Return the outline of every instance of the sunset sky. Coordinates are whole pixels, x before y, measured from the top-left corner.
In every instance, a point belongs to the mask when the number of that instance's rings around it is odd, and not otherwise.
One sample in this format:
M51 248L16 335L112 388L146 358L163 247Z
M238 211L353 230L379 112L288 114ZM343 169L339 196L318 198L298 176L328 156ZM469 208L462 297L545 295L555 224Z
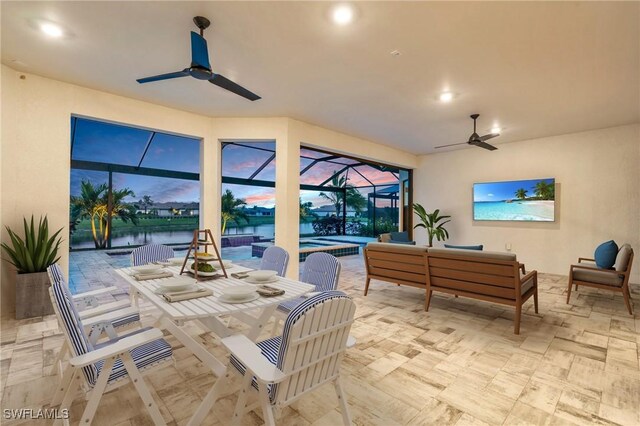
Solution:
M77 119L72 159L137 166L151 133L146 130L82 119ZM140 166L159 169L199 173L199 140L157 132ZM136 194L127 201L139 200L143 195L148 195L156 202L187 202L199 200L199 182L193 181L113 173L114 189L129 188ZM222 151L223 176L249 178L273 153L229 144ZM250 206L274 207L275 188L224 184L223 190L230 188L236 197L245 199ZM347 177L354 186L370 185L366 179L376 184L397 183L397 179L390 172L383 172L367 165L355 167L363 176L349 168ZM342 158L335 160L343 164L319 162L301 176L301 184L318 185L347 164L355 164L356 160ZM71 170L71 195L79 195L80 183L83 179L91 180L94 184L107 183L108 173L82 170ZM274 182L276 162L274 158L254 179ZM318 196L318 192L301 191L303 201L311 201L316 206L327 204L326 200ZM301 155L316 158L324 157L328 154L302 148ZM251 146L274 150L275 142L251 142ZM301 171L314 160L301 158ZM371 188L363 188L362 193L370 193Z

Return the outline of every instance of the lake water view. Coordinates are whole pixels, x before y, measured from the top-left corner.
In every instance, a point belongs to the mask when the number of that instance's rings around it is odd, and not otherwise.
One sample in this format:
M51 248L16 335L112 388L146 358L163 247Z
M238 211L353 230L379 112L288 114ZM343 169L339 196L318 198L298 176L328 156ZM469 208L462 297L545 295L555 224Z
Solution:
M191 240L193 235L192 231L138 231L126 230L120 231L116 229L112 235L112 247L121 247L130 245L161 244L188 244ZM235 227L228 228L225 235L248 234L259 235L264 238L273 238L275 234L275 224L261 224L263 225ZM91 232L88 230L78 230L72 235L70 243L72 249L76 249L95 248ZM314 233L312 223L300 223L300 234L310 234Z

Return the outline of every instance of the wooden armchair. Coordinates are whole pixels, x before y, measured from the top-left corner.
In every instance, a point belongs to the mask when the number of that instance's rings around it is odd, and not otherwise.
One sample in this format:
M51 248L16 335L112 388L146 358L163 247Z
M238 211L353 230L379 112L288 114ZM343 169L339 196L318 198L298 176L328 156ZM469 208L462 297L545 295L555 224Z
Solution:
M568 285L567 304L569 302L573 285L577 291L579 285L597 288L622 293L629 314L633 315L633 312L630 299L629 280L634 254L633 250L629 244L624 244L619 251L613 269L603 269L596 266L594 259L580 257L577 264L571 265L570 269Z

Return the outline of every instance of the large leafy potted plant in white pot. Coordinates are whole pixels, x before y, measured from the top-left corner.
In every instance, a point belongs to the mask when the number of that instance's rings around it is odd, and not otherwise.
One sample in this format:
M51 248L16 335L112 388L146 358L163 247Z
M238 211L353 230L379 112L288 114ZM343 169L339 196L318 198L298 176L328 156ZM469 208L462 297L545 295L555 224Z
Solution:
M29 224L24 218L24 240L8 227L6 228L11 240L11 245L4 243L0 244L8 256L8 261L15 266L17 271L16 284L16 319L21 319L54 314L48 292L50 282L46 271L49 266L59 260L57 255L61 240L58 236L62 230L62 228L49 237L48 221L46 217L40 219L37 227L35 227L33 215Z
M417 203L413 205L414 212L420 219L421 223L416 224L413 228L426 228L428 239L428 247L432 247L434 237L439 241L443 241L449 238L449 233L443 226L450 221L450 216L444 215L440 217L440 210L438 209L431 213L427 213L424 207Z

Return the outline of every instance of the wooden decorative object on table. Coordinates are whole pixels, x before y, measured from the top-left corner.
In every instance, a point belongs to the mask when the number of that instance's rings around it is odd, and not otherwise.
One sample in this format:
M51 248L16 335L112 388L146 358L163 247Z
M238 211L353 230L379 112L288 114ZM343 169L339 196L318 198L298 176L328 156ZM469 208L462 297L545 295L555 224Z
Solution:
M186 272L190 272L187 267L192 251L193 251L194 268L192 272L196 279L200 279L205 277L199 276L198 264L200 263L218 262L225 278L228 277L218 249L210 229L206 229L202 230L194 230L192 242L191 242L181 269L180 274L184 273L186 268ZM215 258L199 259L200 248L204 246L204 253L209 255L208 246L212 246L215 254Z

